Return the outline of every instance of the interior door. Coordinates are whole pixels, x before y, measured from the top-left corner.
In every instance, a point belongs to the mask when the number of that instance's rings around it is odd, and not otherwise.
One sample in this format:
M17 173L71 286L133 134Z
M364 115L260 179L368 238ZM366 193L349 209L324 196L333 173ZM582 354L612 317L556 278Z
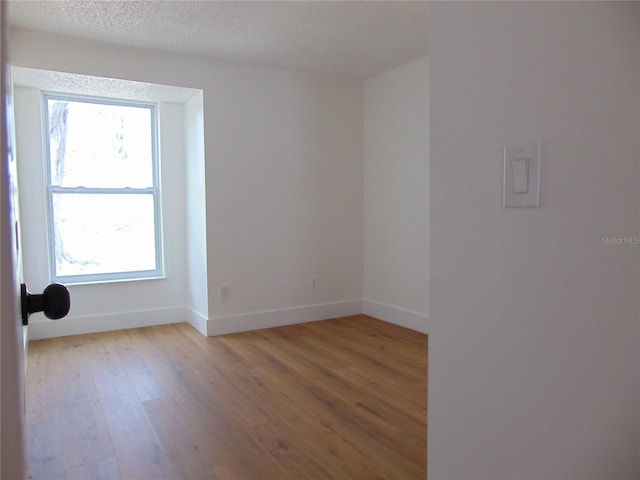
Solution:
M7 2L0 2L0 102L1 106L0 125L0 149L1 153L0 178L0 479L24 479L24 434L25 416L24 412L25 334L21 312L21 267L19 241L19 229L17 203L17 187L13 124L13 107L9 74L7 34Z
M0 1L0 210L0 479L23 479L25 472L25 397L24 382L26 362L27 333L29 314L42 311L46 317L53 320L63 318L70 311L70 298L68 289L63 284L48 285L41 294L31 294L23 282L18 199L18 189L11 72L8 60L7 2Z

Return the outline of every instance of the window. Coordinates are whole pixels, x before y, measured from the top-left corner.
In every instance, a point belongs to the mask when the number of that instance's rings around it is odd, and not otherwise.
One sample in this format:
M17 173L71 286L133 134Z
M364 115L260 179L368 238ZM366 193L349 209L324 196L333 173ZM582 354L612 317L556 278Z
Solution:
M50 265L53 280L68 283L84 283L115 280L159 277L163 275L160 212L159 172L157 156L157 135L156 104L54 94L44 94L45 145Z

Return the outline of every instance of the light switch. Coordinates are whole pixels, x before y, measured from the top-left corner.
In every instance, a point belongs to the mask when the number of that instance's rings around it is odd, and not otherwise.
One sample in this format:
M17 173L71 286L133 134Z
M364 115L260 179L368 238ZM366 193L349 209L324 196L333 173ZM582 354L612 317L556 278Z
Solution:
M508 146L504 147L503 169L503 207L540 207L540 143L536 142Z
M512 160L513 191L513 193L518 194L524 194L528 192L528 183L529 177L528 170L529 158L525 158L521 159Z

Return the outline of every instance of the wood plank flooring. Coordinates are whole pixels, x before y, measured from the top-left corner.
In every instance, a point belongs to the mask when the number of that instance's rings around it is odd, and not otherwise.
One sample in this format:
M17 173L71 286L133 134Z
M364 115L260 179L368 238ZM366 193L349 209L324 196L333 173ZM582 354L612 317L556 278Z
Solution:
M362 315L211 338L205 338L187 323L30 342L26 387L27 408L28 472L30 479L146 479L301 480L339 479L418 480L426 479L427 379L427 336Z

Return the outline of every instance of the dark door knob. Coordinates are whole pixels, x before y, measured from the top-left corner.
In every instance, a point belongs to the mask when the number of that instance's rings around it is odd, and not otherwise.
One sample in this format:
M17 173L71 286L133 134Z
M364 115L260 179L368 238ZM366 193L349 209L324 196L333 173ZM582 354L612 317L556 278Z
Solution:
M60 319L67 315L70 309L70 296L67 287L61 284L54 283L46 287L42 294L31 294L27 289L26 283L21 285L21 309L23 325L28 325L28 316L32 313L43 311L46 317L53 319Z

